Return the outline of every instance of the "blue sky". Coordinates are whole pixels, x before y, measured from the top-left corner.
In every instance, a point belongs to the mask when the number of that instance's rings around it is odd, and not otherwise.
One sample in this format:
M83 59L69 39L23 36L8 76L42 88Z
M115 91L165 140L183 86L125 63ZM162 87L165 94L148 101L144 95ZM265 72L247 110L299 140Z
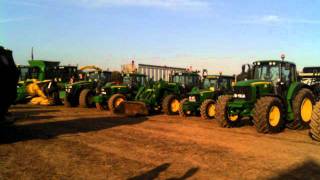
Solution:
M64 64L77 64L81 65L96 64L104 68L119 69L121 64L130 62L130 59L134 59L139 63L145 63L183 67L192 66L197 69L207 68L212 73L217 73L221 71L225 73L239 73L242 64L251 62L257 59L279 59L281 53L285 53L288 60L294 61L299 67L314 65L320 65L320 1L312 0L307 1L297 0L224 0L120 0L0 0L0 44L13 50L16 63L25 64L30 55L32 45L35 49L35 57L41 59L60 60Z

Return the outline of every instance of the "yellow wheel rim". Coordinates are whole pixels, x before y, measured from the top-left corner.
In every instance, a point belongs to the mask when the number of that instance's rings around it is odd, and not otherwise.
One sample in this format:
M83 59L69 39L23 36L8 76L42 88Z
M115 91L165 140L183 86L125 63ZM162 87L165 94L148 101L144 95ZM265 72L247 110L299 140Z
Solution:
M301 116L303 121L305 122L309 122L311 119L313 109L313 105L311 100L309 98L305 98L302 103L301 106Z
M125 100L122 98L117 98L115 101L115 107L117 107Z
M214 104L210 104L208 108L208 113L209 117L214 117L216 113L215 106Z
M175 99L171 102L170 107L171 105L171 111L174 112L178 112L180 104L180 102L176 99Z
M275 106L272 106L270 111L269 114L269 124L274 127L275 127L279 124L281 117L281 113L279 107Z
M239 116L237 115L229 115L228 117L230 121L234 121L233 122L238 120Z

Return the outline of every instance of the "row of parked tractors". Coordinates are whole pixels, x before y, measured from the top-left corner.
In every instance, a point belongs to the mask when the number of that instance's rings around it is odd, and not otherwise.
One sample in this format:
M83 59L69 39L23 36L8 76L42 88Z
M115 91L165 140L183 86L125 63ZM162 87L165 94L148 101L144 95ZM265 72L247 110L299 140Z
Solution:
M95 107L100 110L108 110L114 113L125 114L130 116L147 115L162 112L168 115L179 115L183 117L199 115L204 119L216 119L222 128L240 127L245 122L251 122L259 133L275 133L280 132L286 127L292 129L305 129L311 127L310 134L313 139L320 140L320 67L306 67L299 74L294 63L283 60L275 60L257 61L250 64L243 65L241 74L237 76L219 75L208 75L207 71L203 71L202 76L197 72L188 71L171 74L169 82L161 80L156 82L137 72L123 73L121 80L115 81L112 77L112 73L93 66L86 66L79 69L75 66L60 66L58 62L31 60L27 66L18 66L20 77L17 89L16 103L29 101L34 104L63 104L69 107L81 107L86 108ZM2 60L7 56L1 55Z

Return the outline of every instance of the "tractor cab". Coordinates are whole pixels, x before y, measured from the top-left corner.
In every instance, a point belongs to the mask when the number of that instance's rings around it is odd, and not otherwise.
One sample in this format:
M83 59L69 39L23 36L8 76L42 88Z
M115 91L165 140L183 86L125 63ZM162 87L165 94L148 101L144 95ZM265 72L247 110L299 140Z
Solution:
M112 81L111 80L111 72L109 71L89 71L91 72L83 73L85 82L86 81L93 82L103 81L108 82Z
M232 82L234 81L234 77L233 76L217 75L208 75L204 77L202 87L204 89L208 89L213 91L216 90L228 90L232 89Z
M77 76L78 69L77 66L58 66L53 69L52 73L56 75L54 75L55 78L53 79L57 82L67 83L69 82L71 78L76 78Z
M275 60L271 60L269 61L258 61L253 63L253 79L271 82L275 85L279 84L284 85L284 84L288 85L292 82L295 82L297 79L296 65L293 63L285 61Z
M143 86L147 84L147 79L146 75L142 74L130 73L131 74L127 74L123 76L123 84L127 85L129 87L138 87Z
M180 85L187 90L191 91L190 90L194 87L196 87L200 86L201 81L200 78L200 74L199 76L198 72L178 72L180 73L175 73L171 76L170 81L171 83L175 83Z

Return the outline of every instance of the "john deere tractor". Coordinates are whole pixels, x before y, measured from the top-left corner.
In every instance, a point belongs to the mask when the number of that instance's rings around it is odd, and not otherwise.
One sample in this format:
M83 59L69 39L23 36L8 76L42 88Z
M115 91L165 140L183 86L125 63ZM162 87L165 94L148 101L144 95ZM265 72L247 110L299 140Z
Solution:
M95 106L94 97L96 93L96 91L97 87L99 89L105 85L106 83L111 81L111 72L109 71L104 71L101 69L95 66L85 66L80 68L79 76L79 80L77 81L72 82L66 86L66 94L64 100L64 105L68 107L72 107L79 106L85 108L93 107Z
M146 85L147 81L146 75L137 73L126 73L128 74L123 74L123 81L122 83L112 82L107 83L99 89L98 90L97 94L94 98L94 101L96 105L96 108L101 110L104 109L108 108L110 111L115 112L116 108L120 105L120 103L126 100L133 100L138 91L139 88Z
M320 78L320 67L308 67L304 68L302 73L299 74L300 77L303 82L310 85L311 86L315 89L317 93L314 94L316 94L317 102L313 109L313 111L310 124L310 136L315 140L320 141L320 95L319 97L320 91L320 84L319 86Z
M239 126L244 117L248 117L252 120L256 130L260 133L274 133L279 132L286 126L292 129L301 129L309 127L313 108L317 94L315 86L311 86L298 80L296 64L282 60L271 60L254 62L252 66L252 73L248 80L236 82L232 96L226 95L219 97L216 106L216 117L219 121L222 127L232 127Z
M161 80L157 82L148 84L148 86L143 86L139 89L134 101L126 101L122 103L119 107L119 111L131 116L132 115L147 115L151 112L158 112L162 110L165 114L171 115L173 114L177 114L179 109L180 101L182 98L186 97L187 92L189 92L194 87L199 87L200 83L200 77L198 72L182 72L180 73L176 73L171 76L170 82L166 82Z
M202 89L197 88L193 88L193 90L188 93L188 98L183 99L180 104L179 111L179 115L183 117L188 116L194 114L200 114L203 119L213 119L216 113L215 109L215 105L216 101L221 95L231 93L232 91L232 84L234 81L234 76L228 76L219 74L221 75L210 75L204 76L203 82Z
M59 98L60 97L59 93L64 92L66 82L77 72L77 66L59 66L60 62L47 61L41 60L29 60L29 65L25 66L17 65L20 74L19 79L16 102L27 102L31 100L31 103L36 104L47 104L45 105L53 104L57 104L61 103Z

